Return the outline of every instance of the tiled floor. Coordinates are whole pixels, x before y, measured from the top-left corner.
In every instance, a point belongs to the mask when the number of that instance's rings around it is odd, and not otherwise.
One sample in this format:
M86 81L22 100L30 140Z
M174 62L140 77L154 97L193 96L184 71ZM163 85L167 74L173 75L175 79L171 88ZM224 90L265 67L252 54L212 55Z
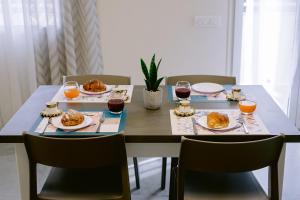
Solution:
M130 167L129 169L132 192L132 200L168 200L168 182L164 191L160 191L161 165L161 160L159 159L153 159L145 162L144 159L139 159L140 166L141 190L135 190L135 182L132 164L130 162ZM0 144L0 200L19 200L19 195L17 179L16 163L15 162L13 145L9 144ZM284 200L300 200L300 144L289 144L287 147L286 166L285 171L285 178L283 194ZM260 179L266 186L266 170L262 170L256 173L260 178ZM38 172L42 175L45 174L45 168L40 168ZM43 177L41 177L38 181L42 183ZM169 167L168 172L167 180L169 180ZM132 158L128 160L131 162Z

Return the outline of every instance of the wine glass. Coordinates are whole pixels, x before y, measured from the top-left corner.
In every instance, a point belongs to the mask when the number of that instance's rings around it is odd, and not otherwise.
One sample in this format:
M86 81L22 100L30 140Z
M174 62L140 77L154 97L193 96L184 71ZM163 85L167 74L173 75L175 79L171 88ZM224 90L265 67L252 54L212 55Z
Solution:
M77 82L75 81L67 81L69 82L65 82L63 86L64 94L66 98L71 99L78 97L80 93L79 87Z
M189 82L187 81L178 81L176 84L175 89L175 93L179 101L180 100L187 100L189 98L191 91L191 87Z

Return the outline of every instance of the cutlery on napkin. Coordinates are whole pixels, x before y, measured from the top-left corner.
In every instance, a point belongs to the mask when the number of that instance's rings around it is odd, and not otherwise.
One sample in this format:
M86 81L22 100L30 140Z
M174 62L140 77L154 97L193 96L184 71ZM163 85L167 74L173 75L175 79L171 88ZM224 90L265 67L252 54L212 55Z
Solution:
M245 123L245 120L241 114L238 119L238 121L241 125L242 126L245 133L245 134L249 134L249 131Z
M197 135L198 135L198 130L196 126L197 123L195 118L194 117L190 118L192 119L193 129L194 134Z
M100 130L102 124L105 120L105 115L103 112L100 117L99 115L99 123L98 127L96 131L97 134L98 132L99 134Z
M40 135L43 135L46 130L49 124L50 126L51 122L51 119L52 121L51 117L45 117L42 121L42 123L37 127L36 132L40 133Z

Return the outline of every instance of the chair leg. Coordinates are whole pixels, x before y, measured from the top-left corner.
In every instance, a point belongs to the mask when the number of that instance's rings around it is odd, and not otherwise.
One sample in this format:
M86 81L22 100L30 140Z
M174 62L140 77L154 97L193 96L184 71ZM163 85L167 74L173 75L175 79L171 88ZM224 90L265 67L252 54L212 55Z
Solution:
M140 189L140 185L139 172L138 166L137 157L133 157L134 169L136 184L136 189Z
M163 157L162 160L162 167L161 182L161 190L164 190L165 189L166 179L166 175L167 161L167 157Z
M178 164L178 158L172 157L171 160L171 167L170 171L171 171L170 175L170 179L169 196L169 200L175 200L176 196L175 193L176 195L176 181L175 183L176 174L173 174L176 173L176 167ZM173 171L174 173L172 173Z

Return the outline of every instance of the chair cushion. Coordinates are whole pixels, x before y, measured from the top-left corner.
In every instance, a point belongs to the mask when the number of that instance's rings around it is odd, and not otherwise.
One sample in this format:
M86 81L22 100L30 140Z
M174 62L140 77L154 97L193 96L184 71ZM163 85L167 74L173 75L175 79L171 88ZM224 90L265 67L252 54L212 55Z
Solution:
M71 169L53 168L50 173L38 197L41 199L70 200L76 200L111 199L120 199L122 195L121 178L120 170L113 167L110 168L102 169Z
M184 195L186 200L221 200L264 200L268 199L265 194L263 190L251 172L241 173L206 173L192 172L188 172L186 176L185 191Z

